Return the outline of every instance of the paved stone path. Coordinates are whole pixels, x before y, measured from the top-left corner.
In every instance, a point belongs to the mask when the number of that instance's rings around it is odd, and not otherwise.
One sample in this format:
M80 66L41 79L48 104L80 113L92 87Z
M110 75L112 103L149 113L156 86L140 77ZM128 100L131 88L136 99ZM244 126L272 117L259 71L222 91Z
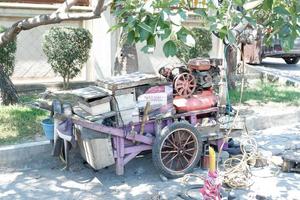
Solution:
M20 166L20 169L1 169L0 174L0 199L6 200L17 199L52 199L56 200L67 199L106 199L110 200L117 199L136 199L140 200L155 199L165 199L176 200L178 192L183 191L187 185L183 178L171 180L163 181L154 168L150 154L144 156L140 156L128 164L124 176L115 176L114 166L96 172L82 164L82 160L78 158L72 162L71 170L67 172L61 170L62 164L56 159L49 156L49 160L45 161L41 164L29 163L25 166ZM231 199L287 199L300 199L300 174L292 173L281 173L276 166L271 165L264 168L259 168L253 169L253 179L254 183L249 189L241 190L226 190L230 195ZM264 150L264 155L280 155L285 148L291 145L300 143L300 124L297 124L284 127L278 127L250 133L258 140L259 148ZM201 183L200 179L190 179L189 184ZM204 175L207 173L200 169L196 169L194 173Z

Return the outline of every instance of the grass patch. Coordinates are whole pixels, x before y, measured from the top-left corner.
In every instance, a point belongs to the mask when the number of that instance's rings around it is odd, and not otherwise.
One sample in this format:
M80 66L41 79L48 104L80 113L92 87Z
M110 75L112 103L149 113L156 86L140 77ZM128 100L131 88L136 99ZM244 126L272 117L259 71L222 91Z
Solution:
M258 84L256 87L252 88L245 88L243 94L242 103L244 103L250 100L253 100L258 101L264 103L271 102L286 103L290 105L299 106L300 104L300 93L299 89L293 87L287 86L281 86L274 84L270 84L263 83L265 84ZM230 99L232 103L238 103L240 99L240 88L238 89L229 91Z
M24 94L20 94L19 96L19 99L20 103L30 103L34 102L39 99L39 94L37 93L28 93Z
M48 112L33 108L30 108L26 106L18 105L12 106L0 106L0 145L7 144L12 144L27 140L32 139L37 135L43 135L41 124L42 119L46 118L49 114Z

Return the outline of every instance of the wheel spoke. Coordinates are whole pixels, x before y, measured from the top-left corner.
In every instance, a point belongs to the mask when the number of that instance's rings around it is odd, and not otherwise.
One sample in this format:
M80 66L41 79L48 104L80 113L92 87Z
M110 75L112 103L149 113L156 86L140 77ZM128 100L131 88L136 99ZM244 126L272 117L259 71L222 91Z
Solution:
M173 150L169 151L163 151L160 153L177 153L177 151L176 150Z
M187 149L184 151L194 151L195 150L194 146L193 148Z
M179 146L182 147L181 141L181 137L180 132L179 130L177 133Z
M187 90L184 90L184 96L187 96L188 92L187 94Z
M173 145L173 147L177 149L178 148L174 142L170 140L172 139L168 138L167 140Z
M191 141L186 144L187 145L195 142L194 141L194 140Z
M182 167L183 170L184 168L184 166L181 159L180 160L180 156L178 159L179 159L180 164Z
M184 148L187 144L187 143L192 136L190 135L189 135L187 140L185 142L183 146Z
M169 153L163 157L162 160L164 160L172 153Z
M193 157L193 154L191 154L187 152L184 153L192 157Z
M171 146L167 146L169 145L164 144L162 148L163 150L164 146L166 148L172 148L173 150L173 147Z
M180 165L179 160L179 156L176 162L175 169L175 170L179 168L177 167L178 165L179 163Z
M169 161L167 161L166 165L176 158L178 155L179 154L175 154Z
M182 156L185 160L187 163L188 164L189 164L189 160L183 155Z

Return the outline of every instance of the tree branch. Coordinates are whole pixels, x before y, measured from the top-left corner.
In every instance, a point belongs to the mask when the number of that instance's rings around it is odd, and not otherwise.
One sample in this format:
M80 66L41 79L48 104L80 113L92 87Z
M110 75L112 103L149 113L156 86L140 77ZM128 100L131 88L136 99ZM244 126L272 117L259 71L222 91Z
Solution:
M109 7L111 3L104 5L104 0L99 0L93 11L89 12L78 13L72 12L68 12L71 8L78 0L66 0L59 9L54 12L55 13L49 14L39 15L34 17L21 20L15 23L9 28L4 32L0 34L0 48L9 42L15 39L21 31L29 30L36 27L44 25L55 24L60 23L64 21L69 21L88 20L93 19L100 18L102 13Z
M55 13L58 13L65 12L69 11L70 8L78 2L78 0L67 0L61 5L60 9L59 7Z

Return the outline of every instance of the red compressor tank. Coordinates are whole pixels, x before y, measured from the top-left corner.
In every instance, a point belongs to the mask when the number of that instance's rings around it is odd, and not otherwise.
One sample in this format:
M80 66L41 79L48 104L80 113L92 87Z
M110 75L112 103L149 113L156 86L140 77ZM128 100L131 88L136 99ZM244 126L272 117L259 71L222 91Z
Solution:
M173 101L173 103L175 107L177 112L184 112L202 110L207 109L216 106L218 99L218 97L214 94L212 90L205 90L197 94L192 95L190 98L185 98L180 96L176 96Z

